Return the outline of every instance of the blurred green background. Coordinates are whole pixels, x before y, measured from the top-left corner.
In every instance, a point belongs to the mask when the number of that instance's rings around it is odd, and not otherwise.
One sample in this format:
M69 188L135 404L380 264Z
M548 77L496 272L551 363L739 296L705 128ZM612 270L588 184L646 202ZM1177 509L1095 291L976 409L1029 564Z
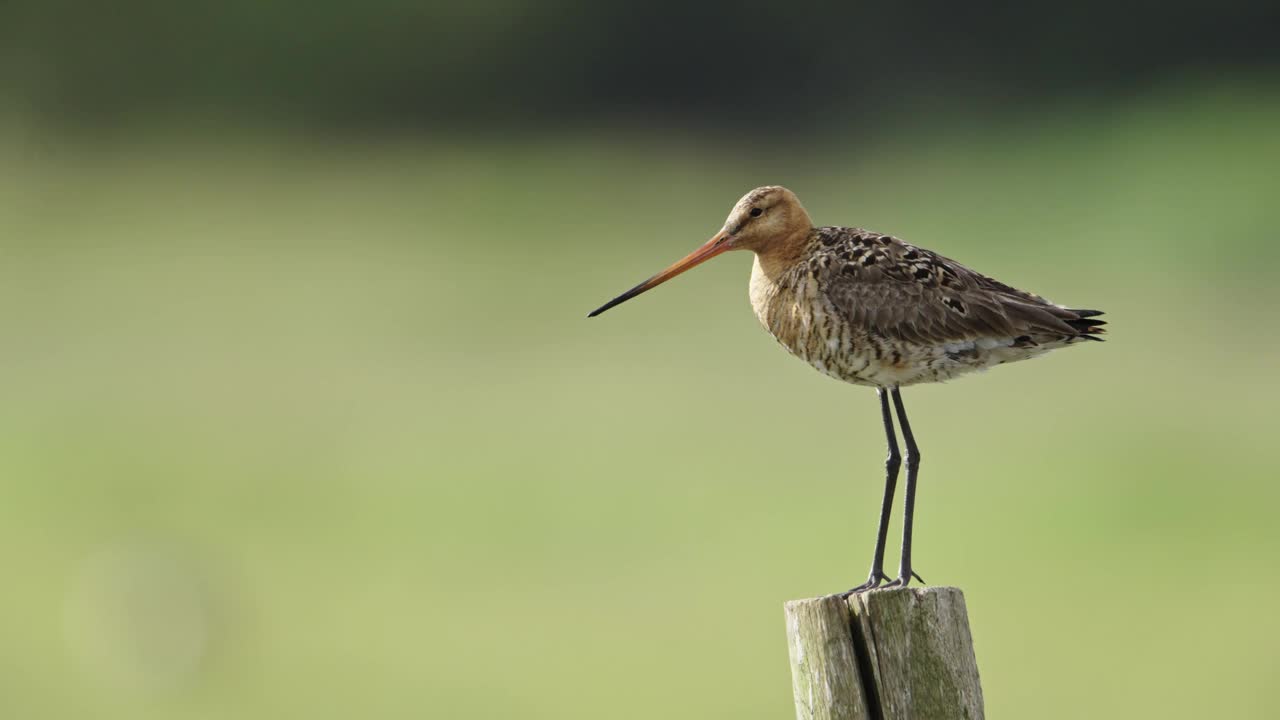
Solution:
M1066 304L1107 310L1111 341L905 395L924 454L915 553L924 578L965 588L991 717L1276 717L1280 647L1276 429L1280 102L1274 4L1226 3L1207 16L1190 6L1042 5L984 13L931 2L907 10L800 4L598 6L565 0L546 4L128 3L106 7L18 0L0 7L0 429L0 712L11 718L273 718L277 717L778 718L793 714L781 602L845 589L865 577L881 488L882 436L874 392L829 381L788 356L759 328L745 301L749 258L734 253L590 323L584 313L705 241L744 191L775 182L797 190L817 222L889 231Z

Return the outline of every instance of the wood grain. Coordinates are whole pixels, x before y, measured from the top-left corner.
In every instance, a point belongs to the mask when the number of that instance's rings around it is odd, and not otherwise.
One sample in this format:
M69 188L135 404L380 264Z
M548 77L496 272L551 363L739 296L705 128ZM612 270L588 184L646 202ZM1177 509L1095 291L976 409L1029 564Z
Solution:
M785 607L797 720L873 719L880 720L979 720L984 718L983 699L963 592L951 586L876 590L842 599L837 596L787 602Z

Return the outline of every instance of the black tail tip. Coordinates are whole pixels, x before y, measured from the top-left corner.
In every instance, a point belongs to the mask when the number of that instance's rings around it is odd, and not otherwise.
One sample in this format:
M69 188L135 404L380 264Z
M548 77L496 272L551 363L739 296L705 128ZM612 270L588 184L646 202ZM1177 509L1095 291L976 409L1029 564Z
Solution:
M1106 320L1092 320L1102 314L1102 310L1077 310L1073 307L1068 307L1068 313L1075 313L1075 318L1065 321L1076 333L1075 340L1088 340L1103 342L1100 334L1106 333L1107 329L1101 326L1107 324Z
M1103 339L1096 336L1106 332L1105 326L1108 321L1096 319L1091 319L1104 314L1103 311L1088 309L1067 309L1077 316L1064 322L1078 333L1078 337L1091 340L1102 341Z

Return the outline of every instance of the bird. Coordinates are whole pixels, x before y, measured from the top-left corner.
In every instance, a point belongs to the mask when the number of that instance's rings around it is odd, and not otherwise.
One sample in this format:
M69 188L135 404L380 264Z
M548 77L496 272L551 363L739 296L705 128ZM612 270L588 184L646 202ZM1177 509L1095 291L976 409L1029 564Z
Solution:
M728 251L745 250L755 254L748 292L757 320L787 351L827 376L849 383L876 388L888 449L884 488L870 570L866 581L841 594L845 596L881 587L906 587L913 579L925 582L913 568L912 540L921 455L902 400L902 387L945 381L1002 364L1039 357L1053 350L1087 341L1101 341L1105 331L1102 311L1068 308L986 276L944 256L890 235L855 227L815 226L795 193L781 186L764 186L748 192L733 207L721 229L690 254L589 313L592 318ZM898 574L892 580L884 570L885 545L899 471L905 459L899 449L892 416L895 412L905 448L906 481Z

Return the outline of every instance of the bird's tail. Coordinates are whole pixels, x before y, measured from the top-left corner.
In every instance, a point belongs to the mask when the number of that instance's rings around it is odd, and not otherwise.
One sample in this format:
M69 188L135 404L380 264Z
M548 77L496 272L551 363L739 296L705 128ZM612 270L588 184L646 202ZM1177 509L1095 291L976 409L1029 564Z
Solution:
M1079 332L1077 339L1085 339L1097 341L1104 341L1099 335L1106 333L1106 329L1101 326L1107 325L1106 321L1093 318L1103 315L1103 311L1084 309L1068 309L1068 312L1075 314L1075 318L1068 318L1063 321Z

